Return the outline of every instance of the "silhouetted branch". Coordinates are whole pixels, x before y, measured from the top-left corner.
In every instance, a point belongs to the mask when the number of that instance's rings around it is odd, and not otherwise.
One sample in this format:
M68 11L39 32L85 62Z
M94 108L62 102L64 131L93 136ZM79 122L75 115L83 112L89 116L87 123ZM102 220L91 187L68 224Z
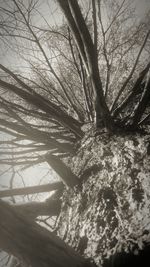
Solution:
M116 117L119 113L120 112L124 109L125 109L129 102L131 102L131 100L133 100L136 95L140 93L141 89L141 84L143 81L150 68L150 61L145 68L139 75L139 76L134 85L131 92L127 96L121 104L115 109L113 113L113 117Z
M134 64L131 70L129 75L128 76L126 80L119 91L119 92L113 103L112 108L111 106L111 111L113 111L114 110L119 99L124 90L132 77L135 70L140 57L143 50L150 34L150 30L149 30L146 35L143 43L140 49Z
M48 192L63 188L63 183L61 182L55 182L53 183L52 183L41 185L26 187L20 188L16 188L0 191L0 198L8 197L12 196L21 195L33 194L37 193Z
M131 117L133 120L132 127L136 127L138 123L139 123L146 108L148 103L150 100L150 79L149 79L146 85L143 93L141 97L139 102L135 108L133 112L133 116L132 114Z

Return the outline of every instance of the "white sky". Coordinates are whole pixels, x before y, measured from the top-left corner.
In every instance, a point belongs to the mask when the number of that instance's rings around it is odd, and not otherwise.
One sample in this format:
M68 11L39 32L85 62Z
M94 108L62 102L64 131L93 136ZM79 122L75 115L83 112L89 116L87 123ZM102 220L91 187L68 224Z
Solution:
M58 25L62 23L62 15L61 11L56 2L56 0L40 0L37 7L38 11L36 12L34 17L33 22L36 26L44 26L46 25L45 20L47 21L50 26L54 25ZM16 68L21 66L26 72L26 65L24 62L22 65L22 60L17 54L13 53L12 53L11 49L8 49L7 47L0 43L1 47L0 52L0 58L1 64L3 64L7 66L15 66ZM133 4L134 2L136 7L139 18L142 18L146 12L150 9L150 0L133 0ZM5 8L5 3L9 3L5 0L0 0L0 6L4 6ZM85 7L85 3L89 1L90 0L80 0ZM123 1L121 0L117 0L121 2ZM130 0L125 0L128 1L132 1Z

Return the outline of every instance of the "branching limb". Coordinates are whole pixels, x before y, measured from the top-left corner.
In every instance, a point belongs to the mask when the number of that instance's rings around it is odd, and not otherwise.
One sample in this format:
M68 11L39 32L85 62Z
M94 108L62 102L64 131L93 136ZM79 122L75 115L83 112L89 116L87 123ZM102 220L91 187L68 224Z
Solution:
M126 80L122 86L116 98L113 103L112 108L111 106L111 111L113 111L116 107L116 105L121 95L129 82L132 77L137 65L142 52L144 48L150 34L150 30L149 30L146 35L143 43L140 49L134 64L129 75L128 76Z
M23 215L28 217L28 218L33 220L34 219L39 216L56 216L59 214L61 206L61 200L59 199L56 200L52 199L48 201L50 202L32 202L22 203L18 203L12 206L16 211L22 213Z
M11 205L1 200L0 201L0 215L1 213L0 222L0 248L9 253L19 258L21 262L34 267L54 266L58 267L63 267L70 266L75 267L80 266L80 267L84 266L85 260L79 255L70 247L66 244L58 237L53 233L44 228L36 223L30 220L22 214L20 212L16 212Z
M139 102L135 108L133 112L133 116L132 114L131 117L133 120L132 127L135 128L138 124L139 123L146 108L148 103L150 100L150 77L145 87L145 89L143 93Z
M69 167L61 160L56 156L48 154L45 157L45 158L47 162L51 167L59 176L64 182L65 183L70 187L74 187L75 185L79 184L79 179L72 171L70 167Z
M124 109L126 108L129 103L129 101L130 103L139 92L140 94L141 89L140 88L141 84L143 81L150 68L150 61L145 68L139 75L139 76L134 85L130 94L128 95L127 96L121 104L114 110L113 115L114 118Z
M39 193L46 192L50 192L55 190L62 189L63 187L63 183L61 182L55 182L53 183L52 183L41 185L26 187L20 188L16 188L0 191L0 198L11 197L9 196L25 195Z
M62 0L64 1L57 0L59 4L62 8L65 15L67 19L74 36L79 48L84 45L85 50L86 52L86 56L88 63L88 67L89 73L93 86L97 99L96 111L98 114L98 109L99 111L99 118L101 113L101 118L104 122L106 128L110 130L113 126L113 122L109 111L104 98L101 80L99 75L98 60L96 57L95 52L94 45L91 38L89 31L86 25L77 1L69 0L69 5L70 7L69 11L70 13L70 9L74 17L73 22L67 14L68 10L68 5L66 9L66 1ZM77 33L81 34L80 35L80 40L81 38L82 42L77 38L76 39ZM76 32L76 28L78 28L78 32ZM74 25L75 23L76 27L75 29ZM78 50L81 51L81 49Z

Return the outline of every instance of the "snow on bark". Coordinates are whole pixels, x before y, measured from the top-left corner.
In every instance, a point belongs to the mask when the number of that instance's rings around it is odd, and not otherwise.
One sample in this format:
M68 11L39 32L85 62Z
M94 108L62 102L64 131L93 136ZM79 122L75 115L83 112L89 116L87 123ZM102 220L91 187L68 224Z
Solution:
M74 190L68 190L64 193L62 210L58 222L58 235L85 256L93 258L99 267L104 259L108 258L113 254L123 250L127 252L131 251L135 254L144 247L145 242L149 242L150 238L150 215L149 211L150 205L150 157L147 153L148 142L148 138L137 135L135 136L111 136L104 134L97 136L91 134L82 140L80 149L77 154L71 161L72 167L82 182L80 186L80 193L78 187Z

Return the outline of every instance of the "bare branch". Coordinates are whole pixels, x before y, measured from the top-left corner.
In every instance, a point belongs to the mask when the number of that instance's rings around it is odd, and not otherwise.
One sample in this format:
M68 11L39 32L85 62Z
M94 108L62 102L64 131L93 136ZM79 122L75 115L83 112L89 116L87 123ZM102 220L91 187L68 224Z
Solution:
M136 95L139 93L141 84L143 80L150 68L150 61L145 68L139 75L139 76L134 85L132 89L131 93L129 93L122 103L114 110L113 115L115 118L119 113L120 112L128 105L128 104L135 96Z
M69 167L57 157L53 155L47 154L45 157L47 162L52 168L59 176L69 187L73 187L78 184L79 184L79 179L72 171L70 167Z
M95 0L92 0L92 10L93 24L94 31L93 36L94 34L93 41L95 49L96 59L97 57L97 40L98 42L97 38L98 40L97 27L97 20L96 9Z
M1 213L0 222L0 247L5 251L15 256L21 260L24 264L28 264L35 267L41 267L45 265L50 266L62 267L69 266L75 267L80 266L84 266L85 260L79 255L70 247L66 244L58 237L53 233L42 227L36 223L30 220L20 212L16 212L13 207L4 201L0 200L0 215ZM39 250L37 255L37 246Z
M149 101L150 101L150 77L148 81L149 82L147 82L143 93L139 102L135 108L133 112L133 115L131 115L131 119L132 117L133 119L132 127L135 128L140 121L145 110Z
M75 1L69 0L69 4L73 15L75 19L74 18L72 22L72 15L70 20L70 18L67 14L69 6L67 4L66 6L66 1L62 1L58 0L59 5L60 5L63 10L66 17L73 33L75 39L78 45L80 51L80 46L84 44L87 59L88 63L89 74L97 97L97 109L99 109L103 122L104 121L106 128L111 129L112 127L112 120L107 106L104 98L101 80L99 75L98 62L95 53L94 45L91 38L90 34L86 25L80 9L78 4L76 0ZM79 32L82 40L82 44L80 41L77 36ZM74 24L76 24L78 29L76 33L76 27L75 29ZM69 11L70 13L70 8Z
M107 68L106 77L105 92L105 98L107 97L108 89L110 78L110 67L111 67L109 62L107 50L106 41L106 34L104 30L103 24L101 16L101 8L100 3L102 3L98 0L97 0L98 8L98 15L101 27L102 34L103 38L103 52L106 63Z
M47 203L47 201L43 202L32 202L22 203L18 203L12 206L16 212L19 212L23 214L23 215L28 217L28 218L33 220L34 219L39 216L56 216L59 214L61 206L61 202L59 199L55 200L51 198Z
M111 112L112 111L114 110L119 99L124 90L132 77L133 74L135 70L137 65L142 52L144 48L150 34L150 30L149 30L146 35L143 43L140 49L134 64L128 77L121 88L111 108Z
M0 198L9 197L11 196L22 195L32 194L46 192L50 192L58 189L62 189L63 187L63 183L61 182L55 182L53 183L52 183L41 185L26 187L20 188L16 188L0 191Z

